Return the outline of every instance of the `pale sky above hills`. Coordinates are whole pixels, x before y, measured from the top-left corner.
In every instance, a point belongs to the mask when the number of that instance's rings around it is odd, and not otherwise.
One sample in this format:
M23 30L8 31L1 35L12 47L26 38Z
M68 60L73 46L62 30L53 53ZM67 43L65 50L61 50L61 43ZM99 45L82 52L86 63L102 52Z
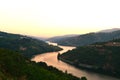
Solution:
M116 28L120 28L120 9L119 11L120 5L120 0L0 0L0 30L3 31L15 33L30 35L35 36L49 37L58 35L71 34L81 34L90 32L94 32L99 31L105 29Z

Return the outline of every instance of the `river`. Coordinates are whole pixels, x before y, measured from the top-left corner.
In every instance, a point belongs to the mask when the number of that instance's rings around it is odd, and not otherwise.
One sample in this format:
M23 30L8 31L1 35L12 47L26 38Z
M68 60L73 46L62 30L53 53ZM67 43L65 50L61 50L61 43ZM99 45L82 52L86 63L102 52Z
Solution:
M37 62L42 62L40 61L48 63L47 64L47 65L56 67L58 69L63 71L64 72L67 70L68 73L70 73L75 76L79 77L83 76L87 77L88 80L120 80L120 79L119 79L112 77L101 74L88 71L80 69L77 68L64 62L57 59L57 54L60 53L61 54L69 50L71 50L75 48L75 47L66 46L62 46L58 45L58 46L62 48L64 50L57 52L50 52L37 55L34 55L36 56L31 59L31 60ZM56 43L46 42L52 45L57 45Z

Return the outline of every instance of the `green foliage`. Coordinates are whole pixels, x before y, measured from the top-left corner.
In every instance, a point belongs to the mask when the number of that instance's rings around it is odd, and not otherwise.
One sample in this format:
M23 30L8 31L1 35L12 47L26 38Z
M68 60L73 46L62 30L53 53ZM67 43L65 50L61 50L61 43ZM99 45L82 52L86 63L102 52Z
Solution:
M58 51L62 49L56 46L53 46L49 45L46 43L40 40L35 39L25 36L14 34L7 33L1 32L0 33L0 48L5 48L10 49L15 51L19 51L17 52L21 53L27 57L32 57L33 55L47 52Z
M0 47L0 80L80 80L80 79L73 76L69 74L64 73L51 66L47 66L46 63L40 62L42 63L38 63L32 62L25 58L20 54L16 52L10 51L12 50L2 49Z
M81 77L81 80L87 80L86 77Z
M119 61L120 57L120 39L117 39L112 41L106 42L93 44L88 46L78 47L75 49L71 51L69 51L61 55L60 54L60 59L69 63L69 62L73 63L71 64L74 65L81 68L81 67L89 69L94 71L103 73L115 76L120 77L120 59Z
M29 57L29 58L36 54L38 54L46 52L57 51L62 49L56 46L49 45L46 43L42 41L25 36L14 34L7 33L3 32L0 32L0 80L83 80L78 78L77 78L73 76L70 74L64 73L51 66L47 66L46 63L38 63L32 62L28 59L25 57ZM21 53L23 54L20 54Z

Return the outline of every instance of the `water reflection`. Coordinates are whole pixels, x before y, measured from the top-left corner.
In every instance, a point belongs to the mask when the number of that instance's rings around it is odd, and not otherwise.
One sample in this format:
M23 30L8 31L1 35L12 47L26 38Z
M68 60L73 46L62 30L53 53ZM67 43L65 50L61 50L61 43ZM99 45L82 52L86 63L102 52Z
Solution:
M67 72L73 74L73 75L78 77L85 76L86 76L88 80L120 80L120 79L118 79L111 77L96 73L87 71L86 70L82 70L77 68L73 66L58 60L57 58L57 54L60 53L61 54L69 50L71 50L75 48L76 47L64 46L58 46L64 49L63 50L58 52L50 52L42 54L36 55L33 59L32 57L32 61L40 62L43 61L41 62L46 62L47 64L55 67L58 68L58 69L63 71L64 73L67 69ZM47 42L51 45L58 45L55 43L53 43Z

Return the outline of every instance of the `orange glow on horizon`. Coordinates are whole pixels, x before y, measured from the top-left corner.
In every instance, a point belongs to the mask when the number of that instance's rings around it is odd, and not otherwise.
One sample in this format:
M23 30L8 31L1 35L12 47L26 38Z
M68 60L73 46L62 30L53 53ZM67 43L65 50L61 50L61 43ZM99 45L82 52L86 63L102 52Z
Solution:
M120 12L119 10L120 4L119 6L120 1L118 0L102 0L98 1L94 0L59 0L61 1L53 0L19 0L21 1L15 0L1 0L0 3L0 30L3 31L20 34L30 35L35 36L50 37L59 35L74 34L82 34L91 32L95 32L100 30L114 28L120 28L120 15L119 17Z

